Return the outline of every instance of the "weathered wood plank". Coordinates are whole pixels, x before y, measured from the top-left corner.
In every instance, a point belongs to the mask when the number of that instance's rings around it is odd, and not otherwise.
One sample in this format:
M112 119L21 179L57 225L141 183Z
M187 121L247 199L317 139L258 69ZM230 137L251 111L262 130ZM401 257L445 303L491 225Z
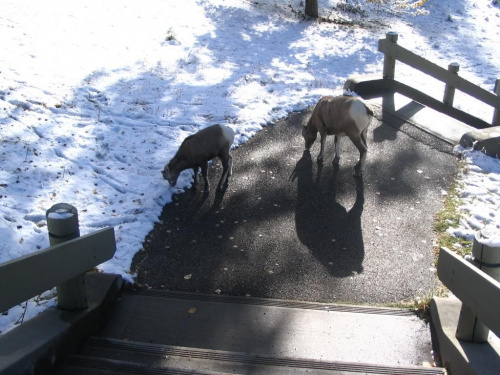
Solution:
M419 103L456 119L464 123L479 129L490 128L492 125L483 120L463 111L448 105L426 94L411 87L391 79L379 79L377 80L363 81L359 82L354 86L353 90L364 98L368 99L385 95L397 92Z
M439 278L464 305L468 306L475 315L492 331L497 335L500 335L500 283L471 264L458 256L448 249L441 247L437 269Z
M112 258L116 250L114 228L110 227L48 248L7 262L0 265L0 313L10 308L89 270L98 265Z
M492 93L479 87L467 80L425 59L395 43L391 42L386 39L380 39L378 46L379 51L433 77L485 103L495 108L500 109L500 98Z

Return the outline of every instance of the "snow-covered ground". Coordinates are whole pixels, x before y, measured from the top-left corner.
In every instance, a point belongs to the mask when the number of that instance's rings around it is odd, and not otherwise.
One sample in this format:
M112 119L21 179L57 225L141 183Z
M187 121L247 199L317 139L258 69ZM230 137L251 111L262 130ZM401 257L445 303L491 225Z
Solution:
M116 257L99 267L104 271L122 274L129 281L135 277L130 271L131 260L172 195L191 185L192 177L187 171L182 174L175 188L170 188L159 173L186 136L202 128L217 123L227 124L236 131L235 148L275 120L314 104L321 95L340 93L345 80L352 75L381 73L383 57L377 50L377 41L389 31L399 32L399 44L444 67L453 62L459 62L461 76L491 91L500 72L500 6L489 0L429 0L426 5L429 15L413 15L406 11L394 12L355 0L319 0L321 16L340 19L355 26L303 20L297 13L303 10L302 1L246 0L150 0L146 2L131 0L86 1L54 0L25 2L2 0L0 4L0 186L0 263L48 247L45 213L54 204L64 202L74 205L78 210L82 236L105 226L115 226L117 245ZM464 203L463 222L457 233L468 235L487 226L495 233L500 232L499 206L500 166L498 161L475 152L465 151L470 168L462 177ZM54 299L43 298L29 301L0 316L0 334L10 330L19 319L26 319L54 303ZM398 64L396 78L441 98L444 86ZM493 117L491 109L457 93L456 106L488 121ZM364 12L338 12L337 6L347 4L363 6Z

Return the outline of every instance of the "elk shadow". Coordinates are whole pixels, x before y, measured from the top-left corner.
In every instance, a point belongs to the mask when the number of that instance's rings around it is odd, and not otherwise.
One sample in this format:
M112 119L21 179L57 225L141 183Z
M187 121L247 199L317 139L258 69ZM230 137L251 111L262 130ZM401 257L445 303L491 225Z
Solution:
M313 164L310 152L305 150L300 160L298 161L291 177L292 181L297 181L297 197L295 217L296 233L300 242L308 248L311 253L328 271L333 277L347 277L363 271L364 248L361 224L361 218L364 202L364 192L363 179L355 176L356 188L356 201L349 211L337 201L337 186L339 182L339 166L334 164L332 174L328 177L323 177L323 165L319 162L316 173L316 177L313 176Z

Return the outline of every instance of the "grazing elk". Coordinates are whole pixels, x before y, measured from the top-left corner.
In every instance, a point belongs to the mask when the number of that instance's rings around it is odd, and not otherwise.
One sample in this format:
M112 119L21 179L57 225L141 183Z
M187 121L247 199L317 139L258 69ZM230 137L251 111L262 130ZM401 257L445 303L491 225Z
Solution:
M181 171L191 168L194 172L194 186L196 187L198 183L198 172L200 167L205 184L205 192L210 192L210 187L207 175L208 171L208 161L216 157L220 158L223 168L223 172L218 187L220 191L228 186L228 179L232 172L232 158L229 151L234 139L235 132L229 127L222 125L214 125L201 130L185 139L176 154L164 168L162 172L163 177L169 182L171 186L175 186L179 175Z
M305 147L308 151L315 141L319 131L321 138L321 147L320 152L317 158L318 163L323 162L325 143L327 135L334 135L335 155L333 163L337 165L340 161L340 152L339 137L344 136L348 136L359 151L360 155L360 159L355 167L354 175L359 176L364 172L367 149L367 129L373 117L373 112L360 98L351 96L327 96L320 99L316 105L308 122L303 128L302 132L305 142Z

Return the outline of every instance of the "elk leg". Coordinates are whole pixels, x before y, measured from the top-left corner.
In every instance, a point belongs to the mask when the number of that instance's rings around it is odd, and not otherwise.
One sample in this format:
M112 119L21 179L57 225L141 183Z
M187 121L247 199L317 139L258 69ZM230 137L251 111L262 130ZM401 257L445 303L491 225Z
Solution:
M194 174L194 178L193 187L196 188L199 182L199 167L194 167L193 170Z
M220 181L219 180L218 190L222 190L228 186L228 179L232 174L232 158L229 154L226 158L221 158L221 160L223 168L223 172Z
M365 129L359 136L358 138L351 138L351 139L354 144L358 149L360 153L360 158L358 162L355 167L354 175L356 176L360 176L364 173L365 169L366 156L367 152L367 129Z
M333 164L337 164L337 166L340 162L340 145L339 140L340 142L340 138L337 134L336 136L335 134L334 139L335 156L333 160Z
M205 162L205 163L201 165L201 169L203 180L204 178L205 188L204 190L207 194L210 190L210 186L208 178L208 162Z
M325 133L326 134L321 133L320 148L320 152L317 158L317 162L320 163L323 161L324 157L324 152L326 140L327 134Z

